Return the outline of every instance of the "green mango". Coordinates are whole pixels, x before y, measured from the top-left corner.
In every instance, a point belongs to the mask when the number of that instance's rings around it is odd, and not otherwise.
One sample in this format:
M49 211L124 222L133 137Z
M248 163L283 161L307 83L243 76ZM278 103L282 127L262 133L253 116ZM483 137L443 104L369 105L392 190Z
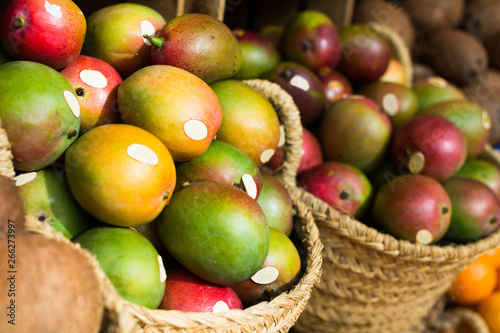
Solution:
M465 162L465 163L462 167L454 176L455 177L467 178L474 179L488 186L497 196L500 201L500 170L492 163L488 161L480 159L473 159Z
M453 209L449 228L443 238L453 242L462 242L475 241L497 230L500 225L500 201L489 187L482 183L473 179L453 177L441 183L443 187L449 195Z
M166 277L165 268L162 260L155 248L148 239L138 232L130 228L112 227L97 227L86 231L77 237L74 241L95 255L102 269L124 300L152 309L158 308L164 295Z
M142 36L145 34L149 35L154 34L166 24L166 22L162 15L155 10L147 6L137 3L118 3L100 8L87 17L87 32L82 50L82 54L94 57L105 61L115 68L124 80L126 78L136 71L151 64L151 44Z
M274 153L278 145L280 138L280 124L278 115L270 101L260 92L243 82L238 80L230 79L214 82L210 86L217 96L222 110L222 119L220 127L217 132L217 139L230 144L238 148L246 154L259 166L268 162Z
M259 168L249 156L236 147L226 142L215 140L209 146L205 152L199 156L188 161L177 163L176 168L177 181L176 184L176 190L180 188L184 182L191 181L197 179L210 179L223 182L237 186L249 194L252 198L257 199L261 191L262 185L262 176Z
M433 76L416 83L412 88L413 91L417 98L418 104L418 112L430 106L441 102L453 100L465 100L465 96L463 92L454 85L441 77Z
M342 50L341 42L339 34L335 25L328 15L319 11L313 10L305 10L297 13L288 20L284 28L281 40L284 57L290 60L298 63L316 72L322 67L336 68L339 64L341 58Z
M33 171L40 170L56 161L77 138L80 127L80 106L72 85L62 74L48 66L39 63L28 61L11 61L0 66L0 115L3 127L6 131L12 147L14 168L21 171Z
M279 52L270 39L260 34L250 30L238 29L233 29L233 33L238 41L242 55L242 63L237 73L232 78L237 80L254 79L259 78L264 73L270 70L280 62L281 57Z
M86 212L78 203L71 192L64 172L58 172L55 168L48 167L36 172L21 173L15 177L16 183L20 191L23 201L25 212L29 215L38 220L49 224L56 230L60 232L67 238L72 239L100 222Z
M197 13L187 13L172 18L160 31L153 36L146 36L152 45L151 54L152 65L169 65L181 68L199 77L208 84L229 78L237 73L242 63L242 54L238 41L226 24L210 15Z
M289 237L293 229L293 202L289 192L283 183L272 173L268 171L262 171L262 190L256 202L259 204L266 216L269 226L275 228Z
M487 111L478 104L474 102L466 100L452 100L434 104L420 111L418 114L433 114L443 116L453 122L461 131L465 137L467 145L467 158L471 159L477 157L483 150L488 141L489 134L491 129L491 119Z
M210 282L223 285L230 285L245 281L255 274L262 266L268 253L270 239L269 228L265 215L257 202L245 193L232 185L212 180L196 180L184 185L174 193L169 203L158 218L158 229L160 238L167 249L180 264L199 277Z

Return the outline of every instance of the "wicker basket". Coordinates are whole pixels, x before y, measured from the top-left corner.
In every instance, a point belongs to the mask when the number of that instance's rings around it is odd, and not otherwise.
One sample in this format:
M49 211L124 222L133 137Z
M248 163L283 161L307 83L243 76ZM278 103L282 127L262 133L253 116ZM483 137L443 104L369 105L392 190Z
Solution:
M299 319L294 329L303 332L344 332L355 333L388 332L415 332L424 330L434 317L432 314L442 312L444 308L443 296L460 270L470 263L480 255L500 245L500 231L468 245L450 246L427 246L400 240L372 228L346 215L340 213L321 200L301 188L293 188L294 195L299 197L312 209L324 247L323 275L303 314ZM388 27L372 24L371 27L377 32L387 37L393 47L395 58L400 59L409 75L408 85L411 85L412 73L410 57L407 49L399 36ZM488 146L482 156L496 163L500 168L500 157Z
M422 245L398 239L374 229L337 211L321 200L300 188L293 188L294 195L298 196L311 208L320 232L321 239L325 247L322 277L303 314L297 323L297 329L304 332L406 332L426 318L436 302L440 301L458 273L479 256L499 246L500 242L500 230L478 241L465 245L450 246ZM500 168L500 159L496 159L491 153L491 149L487 149L483 156L494 161Z
M322 260L322 245L319 238L319 233L311 212L305 204L292 196L294 207L297 212L294 222L296 232L301 242L302 247L299 251L303 258L302 276L292 289L277 296L269 302L262 302L243 310L231 310L217 314L159 310L153 310L125 301L119 294L102 270L92 254L66 239L46 223L42 223L35 219L28 219L25 229L45 236L67 242L87 254L102 282L102 295L105 305L102 332L261 332L287 332L294 324L306 306L314 286L318 281L321 274ZM284 150L286 155L276 175L286 184L294 184L296 172L300 162L300 150L302 143L302 131L299 113L291 97L276 84L261 80L250 80L245 82L264 94L275 108L284 127L286 138ZM12 162L12 156L6 132L0 126L0 172L11 177L15 175Z

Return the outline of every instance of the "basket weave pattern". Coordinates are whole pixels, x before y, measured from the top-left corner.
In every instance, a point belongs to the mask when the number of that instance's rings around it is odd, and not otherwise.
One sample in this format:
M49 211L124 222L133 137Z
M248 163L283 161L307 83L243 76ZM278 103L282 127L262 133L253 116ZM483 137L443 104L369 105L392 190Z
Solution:
M296 195L311 208L320 232L321 240L324 246L323 257L323 271L321 279L306 308L295 326L299 332L347 332L351 333L386 332L415 332L415 328L422 324L439 303L444 308L443 298L458 272L482 254L500 245L500 231L478 241L465 245L451 246L421 245L398 239L374 229L346 215L342 214L311 194L300 188L295 188ZM387 38L394 50L393 55L403 64L410 82L412 77L412 70L409 52L400 37L390 28L373 23L372 29ZM481 157L493 161L500 169L500 158L491 147L487 147Z
M282 293L268 302L262 302L243 310L237 309L215 314L149 309L124 300L100 267L94 255L67 239L48 224L27 216L26 230L60 241L66 242L84 253L88 258L101 282L103 300L105 309L101 332L125 333L140 332L156 333L165 332L288 332L305 308L314 286L319 280L321 274L323 246L320 241L319 232L309 208L295 196L291 196L297 213L295 220L295 230L300 237L304 253L302 276L290 291ZM291 97L276 84L262 80L250 80L245 82L264 94L271 102L284 126L286 138L284 150L284 160L277 173L278 178L289 188L294 185L295 177L300 161L300 150L302 143L302 130L299 113ZM0 173L11 178L15 176L12 160L11 147L5 130L0 125Z

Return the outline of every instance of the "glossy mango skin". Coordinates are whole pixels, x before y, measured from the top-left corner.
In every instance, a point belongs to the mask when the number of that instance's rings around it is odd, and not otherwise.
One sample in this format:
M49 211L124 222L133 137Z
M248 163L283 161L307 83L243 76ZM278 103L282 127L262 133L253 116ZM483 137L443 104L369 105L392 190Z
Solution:
M281 59L280 53L270 39L260 34L250 30L238 29L234 29L233 33L238 41L242 54L242 63L237 73L231 78L239 80L252 79L259 78L262 74L271 69L278 64Z
M474 241L483 237L493 232L499 228L500 224L500 201L492 190L484 184L476 180L472 179L453 177L443 182L442 184L449 196L454 209L451 218L450 226L444 237L448 240L458 242Z
M118 87L123 81L118 72L109 64L97 58L82 55L60 72L73 86L78 98L81 109L81 120L80 135L94 127L105 124L112 123L120 123L121 121L117 105L117 95ZM97 71L106 79L104 88L101 86L97 87L94 82L90 82L82 79L82 74L86 71Z
M416 83L412 88L417 98L418 104L418 112L437 103L455 100L465 100L465 94L453 84L440 77L434 76Z
M23 206L27 214L38 220L48 224L68 238L73 239L77 236L100 223L100 222L86 212L78 203L73 196L69 187L68 182L64 173L49 166L36 172L36 177L29 182L18 186L20 192L23 199Z
M325 161L337 161L351 164L365 173L369 173L380 163L389 147L392 130L392 126L389 117L381 111L379 106L369 98L358 95L351 95L335 103L325 111L320 126L320 130L318 138L323 148Z
M369 26L361 24L354 24L340 29L339 34L343 50L338 70L344 74L351 80L355 82L370 82L379 79L386 71L389 65L389 62L392 57L391 48L388 42L385 38L371 30Z
M449 196L441 184L436 180L428 176L408 174L396 177L381 187L375 195L372 207L372 214L378 226L393 236L398 238L415 242L417 234L420 230L426 230L432 234L432 238L431 243L435 243L441 239L445 234L449 227L453 209Z
M34 171L42 169L57 160L76 139L80 128L80 110L76 95L70 83L60 73L48 66L36 62L26 61L11 61L0 66L0 115L3 127L6 131L11 144L14 157L14 167L21 171ZM75 102L71 108L67 100Z
M340 38L336 27L332 20L325 14L314 10L306 10L296 14L285 25L281 41L284 54L288 60L297 62L313 71L318 71L321 67L325 66L335 69L340 61L342 52Z
M209 84L233 76L240 68L242 61L242 55L238 41L229 28L222 22L211 16L204 14L189 13L175 17L171 20L155 35L163 40L163 45L158 48L154 46L151 50L152 65L169 65L181 68L199 77Z
M398 83L392 82L388 82L376 81L366 86L361 90L361 94L371 99L381 106L382 111L388 114L394 129L402 126L414 117L418 110L418 100L414 91L410 88ZM389 103L392 98L393 102Z
M272 173L267 171L262 171L262 188L260 196L257 198L257 202L265 213L269 226L275 228L289 237L293 229L293 202L289 192L283 183Z
M105 61L115 68L124 79L141 68L146 66L151 65L151 44L147 44L142 35L146 32L156 32L164 26L166 22L162 15L151 8L137 3L120 3L113 5L101 8L90 15L87 20L88 26L87 34L83 45L82 54L98 58ZM141 28L144 20L149 22L154 29L151 31Z
M244 190L242 182L242 175L247 174L253 177L256 187L256 199L258 198L263 184L262 177L259 167L251 158L238 148L228 143L218 140L214 140L203 154L195 158L185 162L176 164L177 181L176 190L180 188L184 182L199 179L210 179L223 182L240 187Z
M483 150L488 141L489 134L491 129L491 118L486 110L476 103L468 100L451 100L432 105L418 112L417 114L433 114L443 116L453 122L461 131L465 137L467 145L467 158L476 158Z
M217 139L226 142L235 146L246 154L259 166L269 161L272 155L277 148L280 136L280 125L278 116L274 108L267 98L262 94L243 82L232 79L228 79L213 83L210 86L216 94L221 105L222 111L222 122L217 134Z
M80 8L71 0L53 0L49 2L42 0L16 0L9 2L0 17L0 40L8 53L17 60L27 60L42 63L55 69L62 69L74 61L80 54L84 42L87 25L86 19ZM24 21L23 25L18 27L20 21Z
M351 165L345 163L329 161L321 163L305 171L298 176L299 184L307 191L313 194L341 212L359 218L363 215L369 206L372 194L372 186L366 175L357 168Z
M492 163L488 161L481 159L472 159L465 162L464 166L453 176L456 177L467 178L474 179L488 186L497 196L500 201L500 170Z
M270 237L268 224L265 215L257 202L245 193L232 185L211 180L197 180L187 184L174 193L170 202L158 217L158 231L161 239L165 246L175 259L186 268L199 277L213 283L224 285L230 285L247 280L261 268L268 254Z
M263 74L263 79L276 83L288 93L292 96L294 102L299 110L302 125L309 128L317 124L325 108L327 102L323 86L320 79L315 73L304 66L292 61L282 61L271 70Z
M162 142L152 134L140 128L126 124L109 124L96 127L82 135L67 151L64 159L66 174L71 191L78 202L86 211L101 221L112 225L126 227L133 227L153 221L160 213L171 198L175 184L175 165L169 152ZM149 155L133 153L130 147L139 147L144 154L145 149L149 149ZM142 157L150 155L147 160Z
M250 306L261 301L267 301L283 292L290 290L299 277L301 266L301 259L298 251L293 242L283 233L276 228L270 227L270 246L267 257L263 265L263 267L275 266L280 272L276 280L267 284L260 284L256 283L250 279L238 284L232 286L232 288L237 294L245 306Z
M218 131L222 121L222 112L220 103L215 93L203 80L183 69L167 65L151 65L137 71L132 75L125 79L118 89L118 106L121 117L124 123L140 127L150 132L159 138L169 150L175 162L187 161L200 155L207 149ZM202 122L206 128L206 135L202 138L192 138L185 132L185 124L192 120Z
M94 254L101 267L121 296L128 301L155 310L160 304L165 291L165 280L162 281L162 273L165 269L156 249L146 238L136 231L129 228L107 227L97 227L87 231L75 238L74 242L79 244L85 249Z

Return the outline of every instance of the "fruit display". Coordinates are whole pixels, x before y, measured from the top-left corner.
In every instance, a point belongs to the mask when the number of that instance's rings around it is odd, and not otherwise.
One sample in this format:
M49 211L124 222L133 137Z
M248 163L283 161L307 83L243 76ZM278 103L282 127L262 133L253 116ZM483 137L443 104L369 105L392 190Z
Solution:
M351 23L341 24L322 11L302 5L279 26L237 25L194 10L166 16L147 4L127 2L106 3L86 14L72 0L11 0L0 8L0 120L10 144L14 180L0 178L0 189L8 195L2 214L23 224L27 219L31 232L41 228L91 259L100 281L95 282L84 262L77 270L72 261L53 269L64 286L85 294L96 305L86 331L133 331L282 332L295 327L298 332L341 331L348 326L377 331L406 331L427 317L435 303L445 295L459 306L478 305L486 318L492 316L498 271L490 267L489 276L481 277L460 270L500 241L500 160L491 146L500 144L500 118L495 98L499 77L494 64L496 25L483 11L484 6L496 10L493 1L421 1L357 0ZM485 291L461 295L460 281L477 279ZM26 234L19 242L50 242L45 236ZM53 245L27 244L40 250L31 259L44 263L39 257ZM0 223L0 241L11 231ZM59 301L56 296L39 295L51 304ZM228 15L238 5L227 3L225 8ZM48 316L47 325L64 325ZM329 311L337 312L336 319L328 321ZM35 276L36 264L25 275ZM88 275L89 285L79 281Z
M142 4L123 3L104 6L85 16L74 1L63 0L52 3L34 0L26 11L18 9L26 3L14 0L1 10L2 63L0 67L0 116L11 156L5 159L16 175L1 176L3 220L16 222L19 227L29 219L29 234L19 239L23 264L19 268L20 276L30 276L18 287L25 293L23 303L32 303L36 310L24 306L20 316L33 311L33 322L24 319L22 331L37 331L32 326L50 303L54 304L39 331L97 332L124 325L117 320L122 311L135 314L138 326L145 314L159 317L147 325L165 327L170 311L185 313L186 320L199 320L200 329L211 325L224 327L217 323L242 313L251 320L233 324L239 327L268 326L266 315L276 328L293 325L305 305L320 274L321 247L312 216L305 213L308 208L289 193L280 166L290 162L294 177L299 161L289 162L291 151L300 149L302 128L297 107L282 87L260 77L278 64L280 55L272 43L255 32L247 32L251 50L255 42L271 51L259 55L261 64L247 63L245 72L238 69L253 57L243 56L245 39L220 20L202 13L185 13L168 20L152 8ZM89 257L94 266L89 273L84 260L72 262L72 247ZM266 166L280 145L283 155L275 170ZM4 240L12 233L10 225L1 224L0 239ZM286 139L291 123L299 135L295 142ZM68 249L51 246L51 238L59 239ZM54 293L52 287L59 285L63 294ZM176 314L168 325L178 325ZM97 273L101 280L94 281L90 273ZM41 281L29 291L34 278ZM2 289L10 282L3 278ZM84 305L94 305L93 313ZM318 91L324 92L318 78ZM75 297L72 307L66 303Z
M336 28L342 51L339 63L315 66L330 49L322 50L318 42L328 45L337 39L316 28L323 21L310 10L292 15L282 27L281 39L277 39L282 61L261 77L278 84L292 96L300 112L302 126L319 146L315 164L297 173L296 182L302 193L302 198L313 208L329 257L315 295L296 325L298 331L352 330L357 333L375 326L377 331L403 331L427 315L434 302L442 297L455 274L485 249L497 246L499 237L498 208L499 199L484 181L463 178L461 169L467 164L480 164L484 166L483 177L488 178L485 163L500 171L498 161L491 165L491 140L494 118L486 108L462 89L471 76L477 76L488 69L487 55L481 44L464 35L463 30L439 36L433 27L425 31L430 36L425 46L431 46L430 34L436 35L432 42L435 48L426 65L436 72L417 81L406 65L416 59L412 48L421 48L424 30L419 27L406 36L406 41L400 36L395 37L380 27L382 23L394 23L392 17L400 14L402 25L415 26L408 1L402 6L386 1L358 1L367 7L363 13L374 13L367 4L377 5L385 10L370 21L360 22L354 17L353 24ZM460 20L460 8L451 2L441 9L447 26L456 28ZM279 158L279 150L267 164L273 169ZM468 46L466 53L453 49L454 44ZM406 310L398 310L395 304L406 302ZM303 153L309 148L303 134ZM384 314L376 310L377 305L384 309ZM421 9L413 6L414 16ZM448 59L455 56L459 60L455 63ZM323 89L318 89L318 78ZM425 60L423 52L418 59ZM338 92L337 100L332 92Z

